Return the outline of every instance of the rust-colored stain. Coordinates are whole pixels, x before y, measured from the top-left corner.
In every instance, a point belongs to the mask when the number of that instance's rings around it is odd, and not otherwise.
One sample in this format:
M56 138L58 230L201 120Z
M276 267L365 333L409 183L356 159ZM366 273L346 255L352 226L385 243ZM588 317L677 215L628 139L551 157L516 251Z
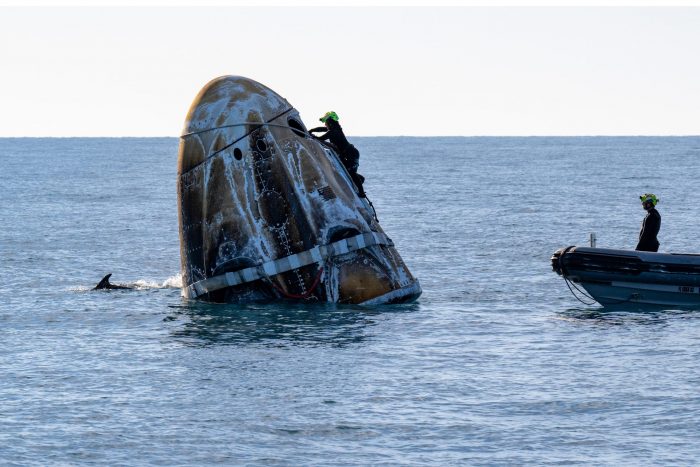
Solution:
M181 139L179 146L178 169L178 174L182 174L189 171L192 168L203 162L205 158L205 152L200 138L196 135L191 137Z

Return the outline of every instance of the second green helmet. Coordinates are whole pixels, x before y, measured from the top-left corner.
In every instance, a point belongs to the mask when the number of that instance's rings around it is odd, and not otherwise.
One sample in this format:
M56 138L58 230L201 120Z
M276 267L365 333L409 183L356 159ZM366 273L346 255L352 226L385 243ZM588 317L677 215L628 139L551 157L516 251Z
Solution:
M333 111L328 111L324 116L319 119L321 122L325 123L329 118L335 121L339 121L339 118L337 114Z
M656 206L659 200L654 193L645 193L639 197L641 202L643 203L648 201L652 203L655 207Z

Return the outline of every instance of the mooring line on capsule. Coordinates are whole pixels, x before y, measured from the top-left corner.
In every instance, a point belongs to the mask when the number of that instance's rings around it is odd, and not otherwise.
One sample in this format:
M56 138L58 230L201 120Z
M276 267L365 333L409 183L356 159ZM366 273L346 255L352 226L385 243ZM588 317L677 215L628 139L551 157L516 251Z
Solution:
M186 134L179 137L184 138L196 134L215 130L221 128L251 125L255 125L257 126L239 138L228 144L222 148L212 153L199 163L186 170L179 175L183 175L193 170L225 150L229 148L248 136L255 131L265 126L277 126L286 127L292 129L292 127L274 124L270 123L295 109L292 107L274 117L267 122L252 122L228 125L228 126L217 127Z
M257 125L258 127L267 126L272 126L284 128L288 128L293 130L296 129L288 125L275 124L271 123L273 121L293 109L291 108L279 115L270 120L270 122L246 122L233 124L214 127L209 128L180 135L180 138L186 138L190 136L196 135L216 130L250 125Z
M262 123L258 122L247 122L216 127L206 129L181 135L182 139L195 135L221 129L231 128L250 125L258 126L240 138L227 145L211 154L201 162L181 174L185 174L227 149L263 126L286 128L296 132L302 130L292 127L293 126L270 123L295 108L291 108L272 118L269 122ZM331 145L310 133L306 131L306 135L320 143L331 150L337 155L336 149ZM376 211L370 199L365 194L365 198L373 212L374 219L379 222ZM359 193L359 190L352 179L353 178L349 176L351 184L355 187L355 191Z
M185 134L180 136L180 138L184 138L195 135L212 131L216 130L236 127L243 126L253 125L257 125L258 128L256 128L247 134L247 135L259 128L265 126L275 127L282 128L287 128L293 131L297 131L302 132L302 130L293 127L288 125L275 124L268 122L263 123L257 122L244 122L240 123L220 126L218 127L214 127L199 131Z

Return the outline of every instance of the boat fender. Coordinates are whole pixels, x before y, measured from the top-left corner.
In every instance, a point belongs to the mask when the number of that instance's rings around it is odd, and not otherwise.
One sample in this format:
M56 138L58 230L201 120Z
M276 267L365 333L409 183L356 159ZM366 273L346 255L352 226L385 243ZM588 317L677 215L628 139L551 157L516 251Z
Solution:
M558 271L565 279L568 275L568 272L565 267L563 263L563 259L566 254L572 249L576 247L575 245L572 245L567 247L563 250L559 256L558 261L558 267L559 271Z

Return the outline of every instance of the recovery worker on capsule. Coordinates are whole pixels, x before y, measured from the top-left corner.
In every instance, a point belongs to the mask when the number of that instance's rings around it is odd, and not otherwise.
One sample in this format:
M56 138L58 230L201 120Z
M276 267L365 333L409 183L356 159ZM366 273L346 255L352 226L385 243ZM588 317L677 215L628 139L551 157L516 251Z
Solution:
M321 132L326 132L319 136L311 135L319 139L325 141L329 141L339 155L341 161L349 173L358 190L358 195L363 198L366 197L363 189L363 185L365 178L357 172L359 165L359 151L351 144L347 140L339 123L339 116L333 111L328 111L324 116L319 119L326 126L310 129L308 133Z
M639 242L634 250L641 251L657 252L659 247L657 236L660 229L661 221L661 217L655 207L659 200L653 193L647 193L640 196L642 207L648 212L643 220L639 236Z

